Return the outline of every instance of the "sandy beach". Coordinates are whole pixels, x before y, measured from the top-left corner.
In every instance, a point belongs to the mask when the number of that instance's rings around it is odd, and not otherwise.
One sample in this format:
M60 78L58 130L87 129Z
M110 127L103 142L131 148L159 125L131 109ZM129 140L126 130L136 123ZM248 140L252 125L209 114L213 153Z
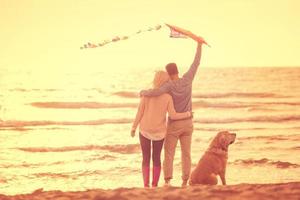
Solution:
M269 199L300 200L300 61L299 57L300 37L300 0L234 0L220 1L188 0L184 1L164 0L143 1L139 0L82 1L66 0L0 0L0 22L1 28L0 47L0 200L158 200L199 200L262 200ZM164 187L165 180L170 178L172 187ZM210 186L204 184L217 182L213 175L217 176L218 184ZM190 180L188 187L180 187L186 180ZM159 186L156 188L143 188L149 185ZM221 131L225 135L217 137Z
M250 199L277 199L300 200L300 182L292 182L290 183L266 184L244 184L224 186L206 186L202 185L184 188L176 187L161 187L153 189L133 188L120 188L112 190L108 190L98 189L76 192L48 191L43 192L43 189L39 189L30 194L27 194L11 196L0 195L0 200L49 200L47 199L56 200L116 200L139 199L143 200L150 199L161 199L165 200L174 199L178 200L195 199L212 199L216 200L221 199L237 199L241 200L245 199L249 200Z

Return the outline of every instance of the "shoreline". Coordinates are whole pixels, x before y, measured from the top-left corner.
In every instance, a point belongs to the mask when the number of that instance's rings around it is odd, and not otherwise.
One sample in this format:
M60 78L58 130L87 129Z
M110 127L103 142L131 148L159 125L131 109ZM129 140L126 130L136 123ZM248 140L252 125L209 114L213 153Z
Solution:
M212 199L216 200L220 199L237 199L241 200L246 199L286 199L293 200L300 199L300 182L290 182L288 183L262 184L244 184L221 186L223 185L209 186L205 185L193 186L189 186L185 188L177 187L162 187L145 189L143 188L122 188L103 190L105 189L95 189L83 191L77 191L63 192L58 190L56 191L44 191L39 189L30 194L22 194L10 196L0 194L0 200L47 200L45 199L58 200L116 200L139 199L143 200L158 199L166 200L173 199L179 200L194 199Z

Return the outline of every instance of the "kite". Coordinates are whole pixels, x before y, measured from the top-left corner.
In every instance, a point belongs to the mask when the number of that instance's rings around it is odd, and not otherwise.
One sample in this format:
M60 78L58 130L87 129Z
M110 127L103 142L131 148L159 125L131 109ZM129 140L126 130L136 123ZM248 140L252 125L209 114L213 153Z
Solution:
M144 30L139 30L129 35L123 36L116 36L111 39L107 39L102 41L102 42L93 43L89 42L83 45L80 49L86 49L93 48L102 47L108 44L121 41L126 40L136 35L144 33L144 32L157 31L161 30L163 27L167 27L170 28L170 37L173 38L190 38L195 40L199 42L203 42L205 44L209 46L205 40L202 37L198 36L191 32L187 30L180 28L179 27L167 24L163 25L157 25L153 27L150 27Z
M204 43L205 44L210 47L210 45L200 36L198 36L190 31L187 30L173 25L167 24L165 25L168 26L170 28L171 32L170 37L183 38L188 37L198 42Z

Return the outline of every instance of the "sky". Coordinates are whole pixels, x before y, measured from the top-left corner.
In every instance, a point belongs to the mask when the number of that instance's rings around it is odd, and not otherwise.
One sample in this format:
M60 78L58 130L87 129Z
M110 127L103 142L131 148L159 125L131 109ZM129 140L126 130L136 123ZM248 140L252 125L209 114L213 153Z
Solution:
M171 0L81 0L0 0L0 45L0 69L19 71L25 70L42 71L87 71L91 72L105 70L117 71L121 70L162 68L169 62L175 62L180 66L189 66L192 61L197 44L192 39L174 39L169 37L169 31L166 27L159 31L151 32L138 35L129 39L98 48L79 50L83 44L89 42L99 42L120 35L125 35L160 24L168 23L176 25L189 30L205 38L212 47L203 47L203 54L201 62L202 67L250 67L273 66L300 66L299 52L300 46L300 0L187 0L183 1Z

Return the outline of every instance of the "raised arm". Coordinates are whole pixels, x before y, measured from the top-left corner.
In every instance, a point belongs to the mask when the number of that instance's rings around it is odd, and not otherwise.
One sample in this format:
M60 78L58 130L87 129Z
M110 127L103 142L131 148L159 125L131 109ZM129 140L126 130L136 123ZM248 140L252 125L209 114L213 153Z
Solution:
M191 112L189 112L177 113L174 107L174 104L171 96L170 95L170 100L168 102L168 108L167 106L169 117L173 120L175 120L187 118L191 117Z
M197 48L193 63L191 65L188 71L183 75L183 79L185 79L192 82L197 71L198 67L200 64L201 55L202 51L202 44L204 43L198 42Z
M138 125L139 124L144 112L145 108L145 97L142 97L140 101L140 102L136 116L132 126L132 131L135 131Z
M140 92L140 96L152 97L159 96L165 93L168 93L170 90L170 82L168 82L164 84L159 88L146 90L143 90Z

